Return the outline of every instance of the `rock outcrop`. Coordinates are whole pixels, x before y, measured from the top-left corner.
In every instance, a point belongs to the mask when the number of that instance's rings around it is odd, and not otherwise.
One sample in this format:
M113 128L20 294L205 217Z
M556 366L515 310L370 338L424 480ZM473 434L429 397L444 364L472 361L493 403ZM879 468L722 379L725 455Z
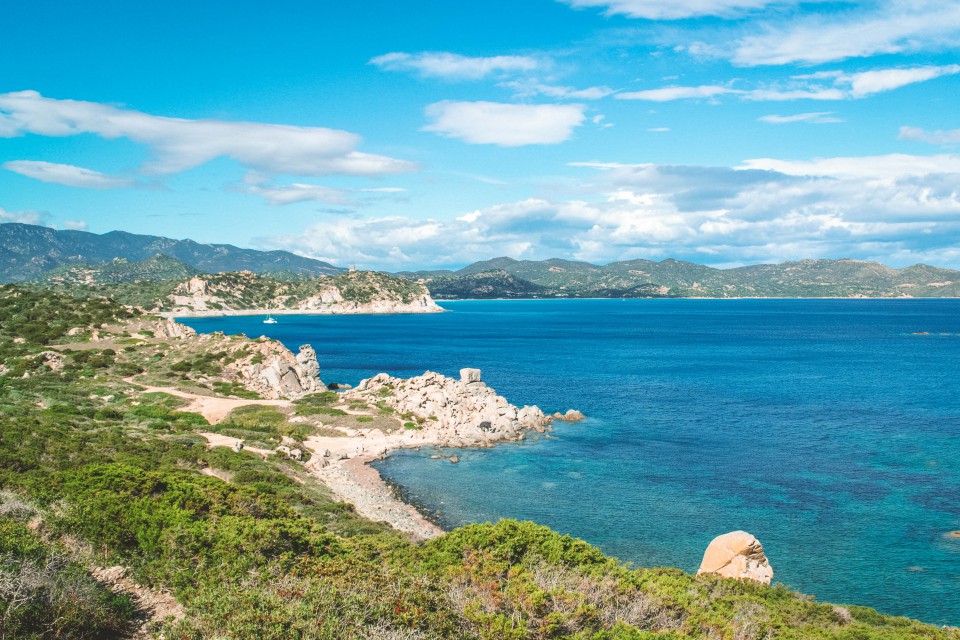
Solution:
M196 335L196 331L190 327L177 322L170 318L158 321L154 330L156 337L178 339Z
M226 365L226 370L236 373L245 387L268 399L297 399L307 394L328 390L320 378L320 369L315 350L309 345L302 345L296 356L280 343L272 340L262 339L249 345L246 357Z
M717 537L708 545L697 574L709 573L729 578L754 581L770 585L773 575L773 570L759 541L752 535L743 531L735 531Z
M545 431L551 420L536 406L517 408L480 380L480 371L476 369L463 369L460 381L431 371L408 379L395 378L383 373L363 381L354 389L344 393L345 400L355 399L374 404L384 403L404 416L408 415L438 431L447 444L458 446L516 439L526 430Z

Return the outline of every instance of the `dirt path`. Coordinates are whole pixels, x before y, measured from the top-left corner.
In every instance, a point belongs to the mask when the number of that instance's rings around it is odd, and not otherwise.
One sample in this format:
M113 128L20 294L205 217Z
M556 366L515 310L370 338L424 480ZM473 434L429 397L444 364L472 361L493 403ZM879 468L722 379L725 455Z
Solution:
M235 409L244 406L257 405L266 406L289 407L293 405L290 400L262 400L240 399L205 396L182 391L175 388L150 386L136 381L132 378L127 378L123 381L143 388L144 392L151 393L164 393L190 401L189 405L182 410L202 414L212 425L220 422Z
M151 626L169 619L180 620L185 617L185 610L169 592L155 590L138 584L129 577L127 568L120 566L108 567L94 567L91 572L96 579L115 593L129 595L139 611L143 614L144 618L133 631L132 637L136 640L147 639L154 637L150 630Z

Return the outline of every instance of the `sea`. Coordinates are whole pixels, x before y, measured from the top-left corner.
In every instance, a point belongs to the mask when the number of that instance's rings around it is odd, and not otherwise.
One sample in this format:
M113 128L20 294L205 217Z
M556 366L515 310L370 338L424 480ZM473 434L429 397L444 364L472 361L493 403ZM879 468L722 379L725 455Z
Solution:
M667 300L551 300L442 302L448 313L427 315L281 316L273 326L256 316L183 319L196 330L274 337L293 349L306 342L316 347L324 381L353 384L379 372L412 377L428 370L454 376L464 367L481 368L483 380L516 405L535 404L550 413L575 408L589 416L580 423L557 423L548 435L487 449L458 450L459 464L430 457L438 452L430 448L394 452L376 467L404 496L445 527L510 518L534 521L584 540L635 566L673 566L695 572L712 537L742 529L759 538L780 582L821 601L861 605L938 624L960 625L960 539L948 535L960 526L960 300Z

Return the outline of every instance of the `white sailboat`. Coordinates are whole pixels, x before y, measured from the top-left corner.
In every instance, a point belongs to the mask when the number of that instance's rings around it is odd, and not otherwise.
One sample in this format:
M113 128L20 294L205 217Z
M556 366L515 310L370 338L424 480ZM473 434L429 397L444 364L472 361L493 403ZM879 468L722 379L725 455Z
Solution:
M278 322L277 321L272 315L268 315L266 319L262 320L264 324L275 324Z

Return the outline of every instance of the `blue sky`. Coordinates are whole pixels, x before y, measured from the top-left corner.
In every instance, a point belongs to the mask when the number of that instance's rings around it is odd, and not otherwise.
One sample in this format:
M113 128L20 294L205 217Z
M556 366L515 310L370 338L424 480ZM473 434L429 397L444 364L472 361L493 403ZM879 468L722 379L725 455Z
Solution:
M282 248L333 262L393 270L453 266L502 255L530 259L557 257L595 261L671 257L720 266L810 258L872 259L897 267L922 262L960 269L960 1L798 2L787 0L570 0L269 3L233 2L40 2L5 5L1 26L6 53L0 60L0 219L103 232L115 229L261 248Z

